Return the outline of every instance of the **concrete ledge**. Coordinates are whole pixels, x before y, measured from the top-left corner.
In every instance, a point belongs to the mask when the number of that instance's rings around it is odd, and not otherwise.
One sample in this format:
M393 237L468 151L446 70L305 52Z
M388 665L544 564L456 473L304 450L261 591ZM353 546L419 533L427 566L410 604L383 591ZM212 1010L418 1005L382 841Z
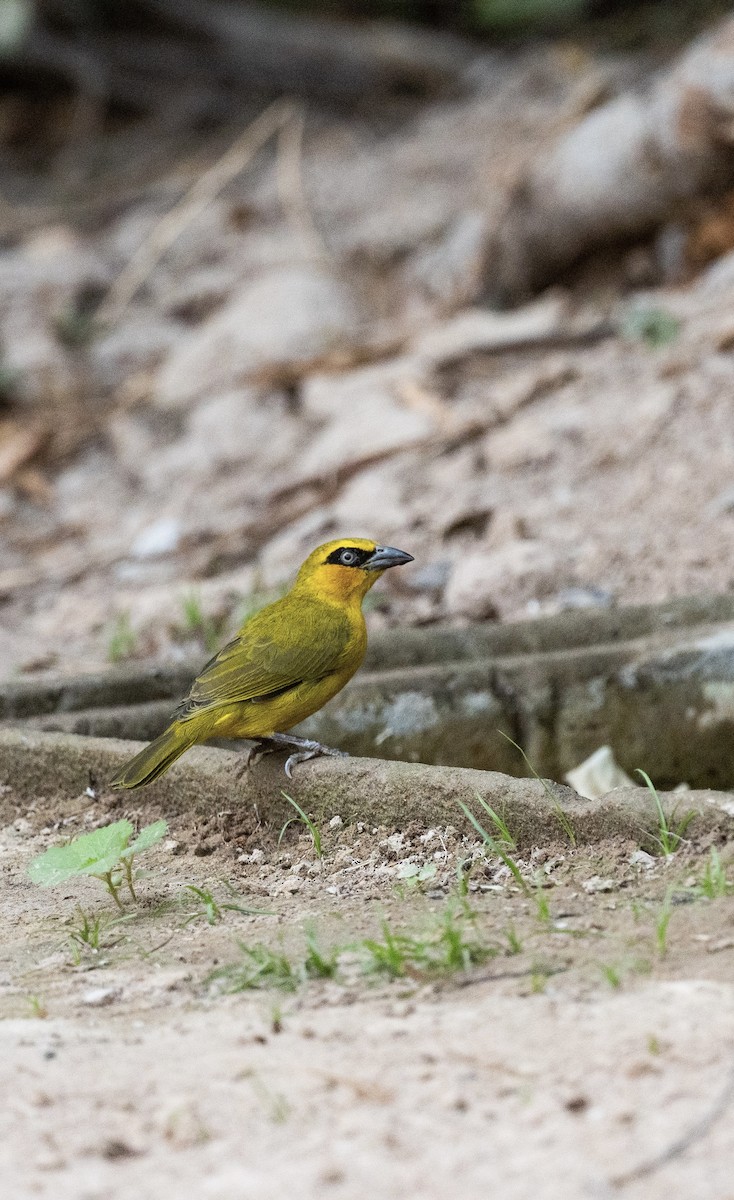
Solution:
M684 780L696 788L734 788L734 596L688 598L650 607L562 613L554 617L505 625L391 630L374 637L364 669L333 700L295 731L342 748L354 755L516 774L525 772L520 755L497 731L503 730L521 745L540 774L559 780L604 743L612 746L618 762L629 773L641 765L660 786L672 787ZM133 664L79 677L45 676L0 682L0 726L91 736L149 740L161 731L201 662L170 666Z
M236 778L241 759L231 751L194 747L160 780L133 793L117 793L124 808L162 811L169 818L240 807L252 816L252 829L263 824L277 830L293 812L281 794L285 790L321 825L337 814L347 823L360 821L398 829L416 821L426 827L449 824L471 831L458 803L460 799L481 817L478 795L502 816L521 848L567 841L559 816L559 809L572 825L578 844L598 843L615 836L629 839L652 850L659 822L652 797L646 788L620 788L595 801L585 800L565 785L549 784L555 805L539 782L479 770L370 759L321 759L298 767L293 782L284 777L282 756L269 756L241 779ZM74 801L84 792L92 772L104 792L104 780L141 746L137 743L13 729L0 730L0 783L10 788L5 801L66 797ZM691 810L696 814L685 836L695 838L705 834L730 835L734 827L734 795L704 790L684 793L661 793L662 806L672 826Z

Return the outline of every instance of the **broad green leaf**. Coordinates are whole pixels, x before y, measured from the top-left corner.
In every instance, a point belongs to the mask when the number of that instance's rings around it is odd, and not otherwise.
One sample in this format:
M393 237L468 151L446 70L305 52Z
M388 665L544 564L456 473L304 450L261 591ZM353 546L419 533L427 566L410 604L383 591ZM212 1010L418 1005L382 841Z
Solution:
M79 836L64 846L52 847L29 864L29 877L40 886L54 886L75 875L88 874L104 874L116 865L133 832L133 826L128 820L124 819L112 824Z
M168 831L168 823L164 818L147 826L142 829L133 843L126 847L123 853L125 857L144 851L156 844L165 836Z

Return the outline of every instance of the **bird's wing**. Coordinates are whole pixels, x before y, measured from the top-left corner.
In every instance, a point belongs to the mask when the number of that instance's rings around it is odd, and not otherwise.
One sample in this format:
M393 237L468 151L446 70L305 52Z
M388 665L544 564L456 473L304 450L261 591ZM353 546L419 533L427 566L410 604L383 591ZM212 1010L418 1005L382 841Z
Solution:
M310 605L286 606L280 601L252 617L238 636L231 641L208 663L194 682L187 697L175 714L180 720L204 709L226 703L261 700L285 692L305 681L315 681L343 667L354 633L347 616L330 606L325 612L321 606L315 611Z

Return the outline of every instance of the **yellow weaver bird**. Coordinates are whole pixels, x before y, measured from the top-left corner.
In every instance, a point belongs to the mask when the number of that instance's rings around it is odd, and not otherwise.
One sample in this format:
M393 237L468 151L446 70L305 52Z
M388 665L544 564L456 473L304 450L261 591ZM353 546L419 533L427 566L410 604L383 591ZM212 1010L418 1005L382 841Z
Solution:
M137 788L158 778L191 746L215 738L250 739L257 743L247 760L283 746L292 750L284 767L289 778L293 765L318 755L342 753L285 732L318 710L342 689L361 665L366 651L367 635L361 604L367 592L386 569L413 561L411 554L357 538L331 541L315 549L304 562L288 595L247 619L236 636L205 667L174 714L170 726L138 754L110 781L113 788Z

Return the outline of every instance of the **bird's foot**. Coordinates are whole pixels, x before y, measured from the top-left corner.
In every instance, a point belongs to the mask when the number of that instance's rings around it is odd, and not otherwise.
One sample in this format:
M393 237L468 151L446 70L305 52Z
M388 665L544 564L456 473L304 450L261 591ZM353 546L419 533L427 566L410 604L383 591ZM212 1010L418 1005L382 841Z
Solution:
M319 743L314 743L312 748L298 751L291 754L286 761L284 770L288 777L292 779L292 767L298 764L320 756L341 757L348 757L348 753L340 750L324 746Z
M346 752L325 746L314 740L299 738L293 735L281 734L275 734L269 739L273 744L272 749L280 747L291 747L295 748L286 760L285 767L285 772L288 778L292 778L292 768L300 763L320 756L343 757L348 757Z
M256 765L264 756L275 751L279 747L268 738L264 738L255 740L253 745L243 754L241 762L236 771L236 778L239 780Z

